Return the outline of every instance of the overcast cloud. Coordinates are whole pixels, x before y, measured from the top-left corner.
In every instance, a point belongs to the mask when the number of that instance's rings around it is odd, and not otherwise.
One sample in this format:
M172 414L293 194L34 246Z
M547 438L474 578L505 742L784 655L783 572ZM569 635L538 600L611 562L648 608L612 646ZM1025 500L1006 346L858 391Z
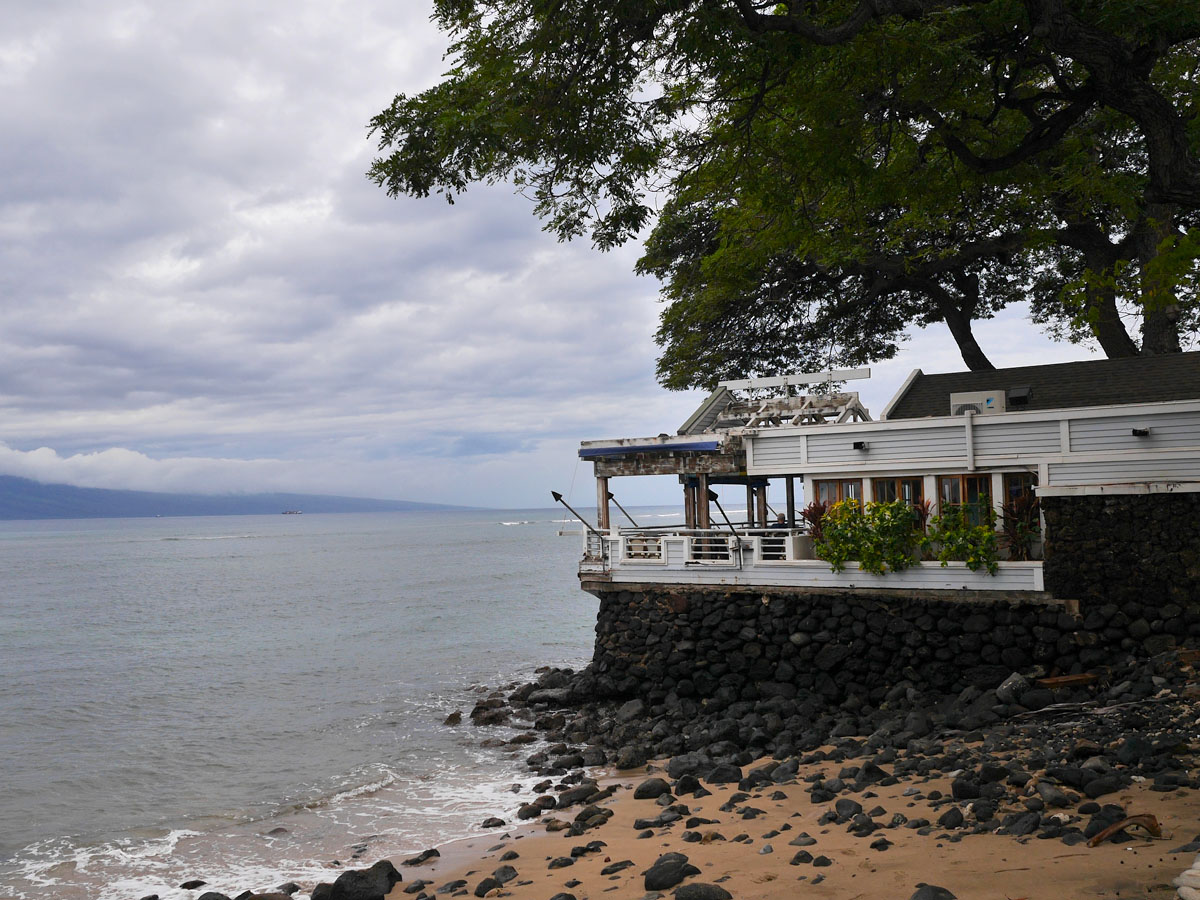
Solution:
M630 274L637 248L601 255L582 243L561 245L541 231L528 202L503 187L474 188L453 207L438 198L392 200L363 177L374 151L364 126L397 92L414 92L438 80L445 43L420 0L131 3L116 0L10 4L0 25L0 473L89 486L192 491L290 490L495 506L545 505L551 488L592 496L587 469L575 463L579 439L673 431L698 398L664 392L653 383L656 283ZM946 334L915 334L912 348L860 390L876 411L912 367L938 372L963 368ZM1046 361L1048 343L1030 342L1030 327L1008 316L981 330L981 342L997 364ZM676 487L629 484L630 502L675 501ZM1059 347L1051 358L1078 358L1080 349Z

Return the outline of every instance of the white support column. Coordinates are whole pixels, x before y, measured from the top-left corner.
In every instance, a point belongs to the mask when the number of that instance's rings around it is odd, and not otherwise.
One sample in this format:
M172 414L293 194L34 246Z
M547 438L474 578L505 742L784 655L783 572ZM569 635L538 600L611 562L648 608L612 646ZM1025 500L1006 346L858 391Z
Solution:
M597 505L598 529L602 532L608 531L610 527L610 510L608 497L609 485L609 478L605 476L597 476L596 480L597 486Z

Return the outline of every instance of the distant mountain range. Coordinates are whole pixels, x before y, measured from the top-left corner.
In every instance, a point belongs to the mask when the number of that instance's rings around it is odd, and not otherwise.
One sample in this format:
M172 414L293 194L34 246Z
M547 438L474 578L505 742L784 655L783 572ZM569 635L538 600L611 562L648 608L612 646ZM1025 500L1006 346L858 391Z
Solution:
M271 514L293 511L308 513L335 513L463 509L459 507L416 502L380 500L336 496L283 493L204 495L87 488L58 484L45 484L27 479L0 475L0 520L71 518L107 518Z

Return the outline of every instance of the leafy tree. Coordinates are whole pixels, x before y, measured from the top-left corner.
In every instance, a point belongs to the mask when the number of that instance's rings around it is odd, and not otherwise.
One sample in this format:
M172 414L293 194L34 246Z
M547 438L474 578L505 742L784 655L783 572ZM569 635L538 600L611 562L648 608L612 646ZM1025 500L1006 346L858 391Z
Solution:
M857 363L891 356L908 325L945 322L972 369L991 366L971 334L971 323L1018 299L1032 298L1034 318L1063 339L1096 339L1109 355L1174 351L1196 327L1200 192L1200 120L1196 116L1200 6L1169 0L815 0L775 3L735 0L438 0L434 17L453 37L453 65L444 82L415 97L400 96L371 122L382 152L369 174L392 194L455 196L473 182L510 179L533 198L537 212L561 239L587 234L603 250L638 236L654 220L650 203L666 198L638 268L665 281L659 376L670 387L683 387L800 364ZM1141 319L1136 339L1125 326L1131 315Z

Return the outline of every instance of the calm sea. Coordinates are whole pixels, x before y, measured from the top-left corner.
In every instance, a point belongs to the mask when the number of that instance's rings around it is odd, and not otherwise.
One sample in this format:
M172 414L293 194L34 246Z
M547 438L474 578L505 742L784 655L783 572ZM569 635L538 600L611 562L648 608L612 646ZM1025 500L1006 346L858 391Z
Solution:
M182 898L181 881L201 877L216 891L266 890L285 880L331 880L330 860L346 861L365 843L364 861L405 854L470 832L484 816L516 809L512 783L529 779L521 761L531 750L481 749L485 730L441 724L451 710L469 711L480 690L526 677L540 664L582 665L590 655L597 601L580 591L575 573L582 538L557 533L578 526L555 510L0 522L0 898Z

